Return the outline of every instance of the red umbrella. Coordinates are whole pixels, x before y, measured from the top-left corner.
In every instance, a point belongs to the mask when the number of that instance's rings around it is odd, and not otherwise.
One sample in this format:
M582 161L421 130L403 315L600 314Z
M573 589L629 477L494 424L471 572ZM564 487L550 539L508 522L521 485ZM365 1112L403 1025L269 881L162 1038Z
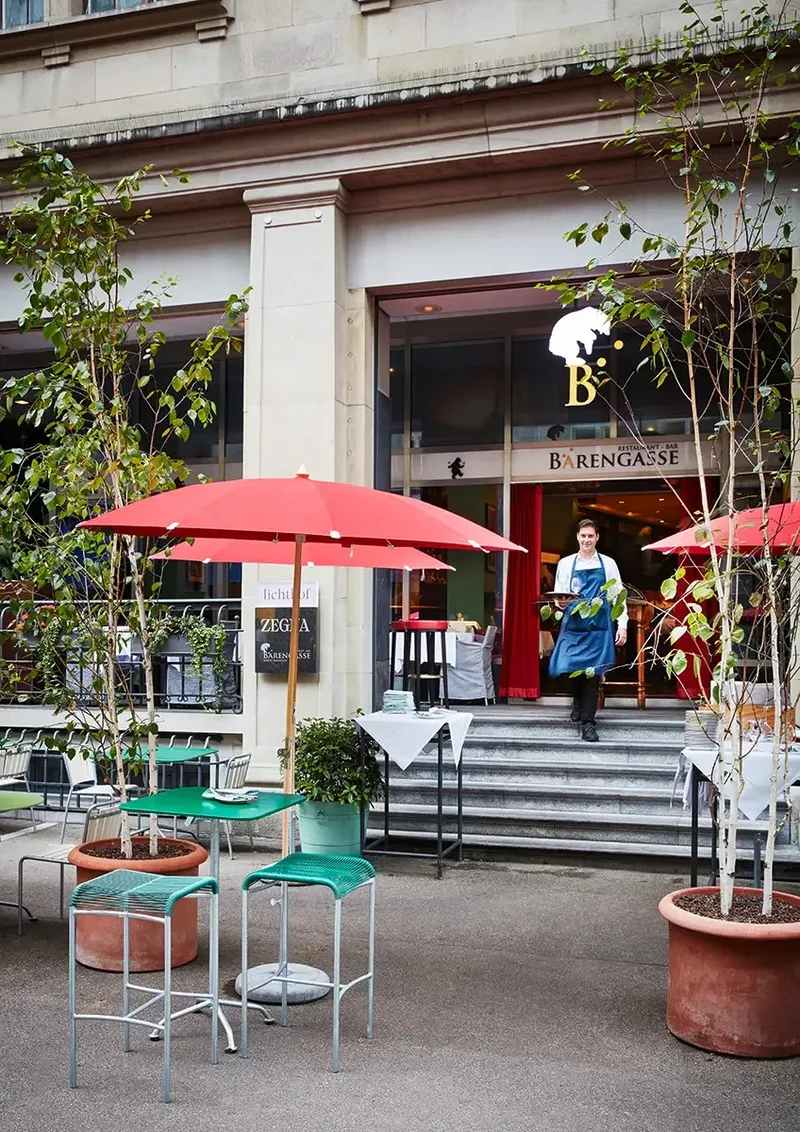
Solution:
M286 725L288 756L283 790L293 793L295 736L294 724L298 657L299 607L304 543L387 546L431 547L493 551L525 549L463 517L413 498L345 483L311 480L303 468L294 478L237 480L188 486L139 500L86 521L81 526L122 534L149 537L211 538L292 541L295 545ZM283 853L288 852L288 828L284 822Z
M296 541L298 535L311 542L336 540L348 544L385 544L493 551L524 549L461 516L410 497L339 482L311 480L304 472L292 478L274 479L245 479L187 486L139 500L86 521L80 526L145 537L200 537Z
M721 552L730 547L736 554L764 554L763 510L758 506L714 519L708 526L700 524L648 545L642 549L669 553L684 553L700 556L709 555L711 541ZM800 501L770 506L767 510L767 546L771 553L800 553Z
M302 566L328 566L420 570L454 570L452 566L414 548L379 545L374 546L364 545L349 546L332 542L303 544ZM184 542L167 551L156 553L153 558L197 562L233 562L275 564L293 564L295 555L294 543L244 539L221 539L199 538L190 543Z

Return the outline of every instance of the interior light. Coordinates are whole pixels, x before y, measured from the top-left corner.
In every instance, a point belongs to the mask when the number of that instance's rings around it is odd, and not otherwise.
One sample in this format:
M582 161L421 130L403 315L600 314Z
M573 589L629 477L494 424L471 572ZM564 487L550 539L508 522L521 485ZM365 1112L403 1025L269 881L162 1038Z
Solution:
M427 314L439 313L442 309L441 306L434 304L424 304L415 308L418 313Z

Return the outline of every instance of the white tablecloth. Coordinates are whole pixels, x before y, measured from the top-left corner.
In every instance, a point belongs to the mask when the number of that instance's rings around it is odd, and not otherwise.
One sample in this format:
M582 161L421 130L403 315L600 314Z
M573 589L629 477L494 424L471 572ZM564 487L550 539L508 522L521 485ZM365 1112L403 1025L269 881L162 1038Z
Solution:
M769 804L772 753L770 743L758 743L748 750L745 745L741 765L742 789L739 799L739 810L750 820L756 820ZM696 767L719 788L721 775L729 773L723 770L716 748L685 748L681 755ZM782 758L779 772L778 789L779 799L785 797L791 785L800 779L800 745L792 745L787 758ZM729 797L738 786L736 780L729 780L725 795Z
M381 711L356 717L356 723L386 751L390 759L403 769L408 767L446 723L449 727L454 764L459 765L464 740L473 719L472 713L435 709L428 715L404 715L385 713Z
M456 668L457 652L457 641L470 642L474 640L474 633L466 631L446 631L445 636L445 652L447 664ZM395 674L402 672L404 654L405 636L403 632L396 632ZM434 641L434 662L440 665L442 656L441 643L441 632L436 631ZM424 631L420 631L422 664L427 662L428 657L427 638L428 634ZM412 663L414 663L416 643L411 653Z

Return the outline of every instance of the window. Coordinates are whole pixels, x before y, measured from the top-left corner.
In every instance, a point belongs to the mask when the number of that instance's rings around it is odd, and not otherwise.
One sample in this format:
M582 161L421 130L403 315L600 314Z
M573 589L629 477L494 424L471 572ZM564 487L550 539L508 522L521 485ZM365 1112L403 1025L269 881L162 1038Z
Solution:
M8 28L19 27L44 22L44 0L0 0L2 15L2 28Z
M469 445L498 445L503 443L504 421L504 343L500 341L480 341L418 346L412 347L411 364L411 447L448 447Z
M600 385L591 401L586 400L593 388L585 385L578 386L576 397L580 404L569 406L571 374L561 359L549 352L549 337L514 340L512 347L512 438L514 442L570 441L599 439L610 436L611 407L609 403L611 391L609 385Z
M140 7L148 3L152 3L154 0L88 0L88 10L91 14L95 14L118 10Z
M392 348L390 352L390 387L391 409L391 451L402 451L404 439L405 399L406 385L405 362L405 350L402 346Z

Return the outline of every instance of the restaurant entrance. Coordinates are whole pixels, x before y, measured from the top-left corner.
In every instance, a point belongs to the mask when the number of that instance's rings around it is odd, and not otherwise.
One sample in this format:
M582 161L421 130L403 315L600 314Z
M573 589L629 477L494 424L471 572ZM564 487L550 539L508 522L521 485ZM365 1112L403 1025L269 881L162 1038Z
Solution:
M588 517L597 523L599 531L598 550L616 560L629 596L629 641L617 654L617 671L609 674L608 681L636 681L637 652L644 638L646 648L645 687L647 698L675 695L674 681L668 678L658 654L668 651L668 633L659 632L664 602L659 591L662 581L674 571L676 563L669 557L642 550L644 546L679 529L685 512L681 499L680 481L668 484L650 480L640 481L609 481L594 483L544 485L542 501L541 554L542 590L552 589L557 562L563 556L575 552L577 523ZM558 629L545 623L541 675L542 695L570 695L569 677L550 678L546 657Z

